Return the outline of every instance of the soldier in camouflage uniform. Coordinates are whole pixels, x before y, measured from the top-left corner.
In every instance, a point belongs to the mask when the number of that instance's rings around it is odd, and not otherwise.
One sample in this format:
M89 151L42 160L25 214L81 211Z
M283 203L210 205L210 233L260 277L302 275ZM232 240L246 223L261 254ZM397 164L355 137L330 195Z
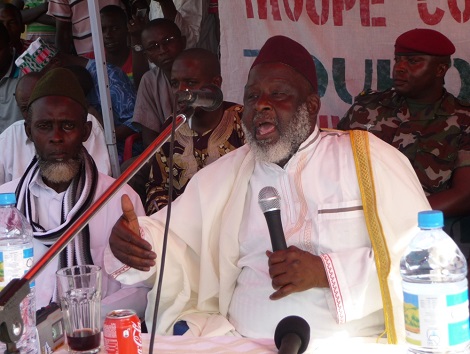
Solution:
M381 92L363 92L356 98L355 102L338 125L338 129L360 129L367 130L398 149L408 157L414 168L433 209L442 210L446 216L457 216L470 215L470 139L470 103L459 100L444 89L444 77L450 65L450 55L455 52L455 47L449 39L437 31L426 29L416 29L407 32L398 37L395 46L395 64L393 70L394 88Z

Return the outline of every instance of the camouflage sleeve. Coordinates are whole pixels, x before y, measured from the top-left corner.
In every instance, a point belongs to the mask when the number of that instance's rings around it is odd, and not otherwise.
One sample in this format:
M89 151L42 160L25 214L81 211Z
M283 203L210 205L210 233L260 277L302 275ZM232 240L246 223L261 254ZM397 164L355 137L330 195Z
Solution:
M345 115L340 121L337 126L337 129L341 130L345 130L356 129L366 130L367 123L369 122L369 117L370 111L368 106L374 99L377 93L371 90L367 90L362 92L357 96L356 95L354 103L348 110Z
M470 151L459 151L456 165L456 168L463 167L469 167L470 165Z
M354 113L353 115L355 104L353 104L346 113L344 117L338 123L336 128L340 130L349 130L350 128L350 126L354 118Z
M457 160L455 168L461 167L465 167L470 166L470 125L469 127L463 131L460 143Z
M467 114L463 115L458 118L462 120L461 126L463 126L461 138L459 144L459 149L455 168L461 167L465 167L470 166L470 102L458 102L466 108Z

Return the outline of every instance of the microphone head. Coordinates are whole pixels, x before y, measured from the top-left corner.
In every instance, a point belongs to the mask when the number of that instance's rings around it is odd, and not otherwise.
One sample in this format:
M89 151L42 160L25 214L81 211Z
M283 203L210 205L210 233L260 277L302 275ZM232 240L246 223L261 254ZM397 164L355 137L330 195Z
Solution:
M263 213L270 211L276 210L280 210L280 202L281 198L278 192L273 186L268 186L261 189L258 196L258 202Z
M298 316L288 316L281 320L277 326L275 331L274 338L275 343L277 348L279 349L281 345L283 339L286 335L291 334L295 334L300 338L301 342L301 346L299 349L298 353L303 353L307 348L309 343L310 337L310 327L308 323L302 318Z
M184 106L195 107L193 108L199 107L206 111L213 111L217 109L222 105L223 101L223 94L220 88L213 84L208 84L200 88L200 90L189 90L189 89L177 91L175 94L179 105L179 110L184 110Z
M212 93L212 104L207 106L201 106L202 109L206 111L214 111L220 107L222 105L223 101L223 94L220 88L212 83L201 88L201 91L207 91Z

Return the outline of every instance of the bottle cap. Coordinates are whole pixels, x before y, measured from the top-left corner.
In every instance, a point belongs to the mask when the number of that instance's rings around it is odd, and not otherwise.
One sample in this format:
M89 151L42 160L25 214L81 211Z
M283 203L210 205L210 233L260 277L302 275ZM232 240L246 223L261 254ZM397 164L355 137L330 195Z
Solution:
M442 228L444 225L444 219L442 211L436 210L432 210L428 211L423 211L418 213L418 227L421 228Z
M7 205L16 204L16 197L14 193L0 193L0 205L4 206Z

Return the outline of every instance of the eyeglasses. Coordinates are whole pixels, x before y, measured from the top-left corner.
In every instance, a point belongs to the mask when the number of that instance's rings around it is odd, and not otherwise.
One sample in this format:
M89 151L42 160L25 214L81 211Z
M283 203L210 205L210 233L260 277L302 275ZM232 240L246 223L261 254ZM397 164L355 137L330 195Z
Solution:
M167 38L166 38L159 42L152 44L146 48L143 49L148 52L152 52L158 50L163 46L167 46L168 45L172 42L180 38L181 37L172 36Z

